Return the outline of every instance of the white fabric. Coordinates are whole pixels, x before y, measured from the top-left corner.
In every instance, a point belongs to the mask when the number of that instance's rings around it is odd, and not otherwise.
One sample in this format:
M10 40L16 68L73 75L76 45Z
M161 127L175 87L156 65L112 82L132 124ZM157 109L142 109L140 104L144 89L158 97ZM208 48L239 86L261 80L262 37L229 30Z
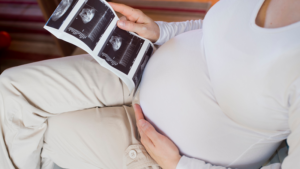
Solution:
M185 156L182 156L182 157L176 168L177 169L224 169L224 167L220 166L213 166L213 165L209 163L205 163L204 161L192 158L189 158ZM279 163L275 163L261 168L262 169L281 169L281 164ZM229 168L228 168L226 169L231 169Z
M9 158L9 154L8 153L7 148L3 139L3 129L1 121L0 124L0 168L7 169L13 169L14 167L12 163ZM4 107L0 106L0 116L0 120L3 119L4 115L1 112L5 111L4 110ZM0 105L3 105L3 99L1 93L0 94Z
M53 166L53 160L47 159L47 155L43 154L41 159L41 151L43 144L44 135L47 128L47 118L63 113L97 107L109 107L127 104L130 104L132 97L129 96L129 91L118 77L108 70L99 65L90 55L79 55L77 56L67 57L28 64L9 69L3 72L0 77L0 130L1 134L0 141L0 169L12 169L16 168L23 169L40 169L42 160L42 167L47 169Z
M187 156L182 156L182 157L176 168L177 169L224 169L224 167L218 166L214 166L209 163L205 163L204 161L191 158L185 157ZM260 168L263 169L281 169L281 165L280 163L276 163L271 165L270 165Z
M177 35L181 33L186 32L190 30L193 30L202 28L202 20L190 20L192 21L178 22L171 22L169 23L160 21L156 21L156 22L159 26L160 30L160 35L159 39L154 43L157 45L161 45L165 43L168 40Z
M270 165L260 168L263 169L281 169L281 164L280 163L276 163L271 165Z
M158 130L173 140L180 150L181 154L186 156L179 163L177 169L200 169L217 167L222 169L227 167L245 169L253 169L261 167L276 149L282 140L288 138L289 150L289 155L282 164L283 169L300 168L300 72L300 22L280 28L268 29L258 27L255 23L255 19L260 8L264 1L260 0L245 1L233 0L222 0L209 10L203 22L203 37L202 30L194 31L182 34L168 41L172 37L182 32L201 27L197 21L192 27L188 22L186 29L181 22L179 29L177 24L158 23L162 34L157 44L163 44L150 59L146 67L140 87L140 102L146 117ZM273 164L273 168L278 168L278 164Z
M133 107L125 105L131 104L132 98L127 88L117 76L97 63L89 54L60 58L23 65L5 71L0 77L0 130L5 137L0 137L0 169L54 169L55 164L68 169L136 169L146 168L151 169L159 169L158 164L153 160L140 143L136 126Z
M210 169L221 169L224 167L216 166L212 166L211 164L207 163L207 164L203 161L191 158L185 157L187 156L182 156L182 159L181 157L180 161L177 166L176 169L188 169L186 168L191 169L197 168Z

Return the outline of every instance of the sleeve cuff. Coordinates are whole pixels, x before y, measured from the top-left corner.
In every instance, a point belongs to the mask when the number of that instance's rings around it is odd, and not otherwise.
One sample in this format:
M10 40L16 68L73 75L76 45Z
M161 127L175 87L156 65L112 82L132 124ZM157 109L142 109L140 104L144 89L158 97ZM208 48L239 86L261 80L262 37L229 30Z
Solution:
M176 169L200 169L200 166L201 168L204 164L205 166L205 162L204 162L200 160L195 159L186 157L187 156L182 156L179 162L176 167Z
M271 165L270 165L260 168L263 169L281 169L281 164L280 163L276 163Z
M188 163L189 163L189 159L187 157L183 156L182 156L176 167L176 169L185 169L186 168Z
M157 45L161 45L165 43L166 39L165 35L166 33L162 27L164 26L164 22L162 21L155 21L155 22L159 27L160 31L160 35L158 40L153 44Z

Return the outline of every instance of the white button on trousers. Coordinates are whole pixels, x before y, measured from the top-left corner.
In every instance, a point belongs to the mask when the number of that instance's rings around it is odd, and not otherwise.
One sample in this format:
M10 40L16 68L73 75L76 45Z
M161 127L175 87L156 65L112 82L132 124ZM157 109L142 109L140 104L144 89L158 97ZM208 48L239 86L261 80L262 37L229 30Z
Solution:
M135 159L137 155L135 150L131 150L129 153L130 158Z

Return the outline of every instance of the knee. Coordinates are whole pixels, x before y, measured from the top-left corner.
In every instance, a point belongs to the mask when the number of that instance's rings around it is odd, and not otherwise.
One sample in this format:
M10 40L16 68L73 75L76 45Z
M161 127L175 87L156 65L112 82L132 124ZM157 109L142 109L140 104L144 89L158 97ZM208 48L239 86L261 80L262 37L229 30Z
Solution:
M29 84L27 85L34 83L34 80L38 78L36 77L37 73L36 68L31 65L33 64L25 64L27 65L23 65L15 67L14 67L4 70L0 76L0 85L8 87L8 86L12 86L16 87L21 85L20 84L24 85L25 84Z
M4 86L11 85L14 80L17 79L19 78L17 77L23 76L22 73L23 71L24 73L24 69L23 69L19 67L15 67L7 69L5 71L4 70L0 76L0 84L1 86L6 85Z
M27 83L30 84L30 80L31 81L34 79L26 80L28 78L28 74L25 72L28 72L26 67L21 66L17 66L19 67L15 67L7 69L0 75L0 89L1 93L5 94L12 93L16 93L20 92L20 87Z
M9 78L14 76L14 72L13 69L15 68L8 68L10 69L6 69L5 72L4 70L0 76L0 85L3 86L5 84L9 84L11 80L11 78Z
M0 78L2 80L9 78L14 77L18 74L19 74L24 71L24 70L23 66L24 68L23 64L22 66L11 67L11 68L6 69L1 73Z

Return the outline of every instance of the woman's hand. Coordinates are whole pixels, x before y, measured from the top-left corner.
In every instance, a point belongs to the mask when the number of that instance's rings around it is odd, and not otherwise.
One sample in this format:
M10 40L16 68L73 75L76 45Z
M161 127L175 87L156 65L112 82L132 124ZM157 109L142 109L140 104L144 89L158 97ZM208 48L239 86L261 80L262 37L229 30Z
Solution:
M176 169L176 167L181 157L179 153L179 151L175 144L168 138L158 133L150 123L144 119L143 113L141 107L137 104L135 104L134 107L136 118L138 129L140 133L141 137L141 141L144 146L152 158L164 169Z
M124 15L120 19L117 23L118 27L124 30L134 32L143 37L150 40L150 41L155 42L159 39L160 34L160 30L158 25L150 18L147 16L141 11L122 4L115 3L109 2L109 3L114 10Z

